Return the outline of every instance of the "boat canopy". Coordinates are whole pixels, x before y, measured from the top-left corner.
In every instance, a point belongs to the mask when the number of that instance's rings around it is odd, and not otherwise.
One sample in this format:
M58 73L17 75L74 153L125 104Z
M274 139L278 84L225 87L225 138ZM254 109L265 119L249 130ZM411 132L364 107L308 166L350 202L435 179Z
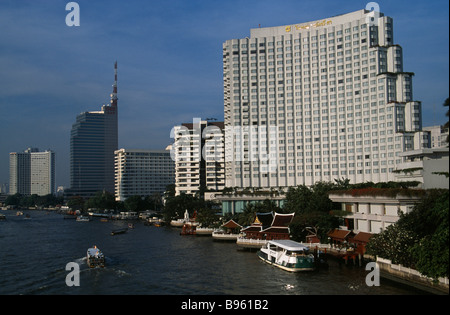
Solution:
M94 248L89 248L88 251L88 255L92 257L95 256L102 256L102 252L96 247L92 247Z
M268 243L287 250L292 251L308 251L309 249L309 247L294 241L290 240L272 240L268 242Z

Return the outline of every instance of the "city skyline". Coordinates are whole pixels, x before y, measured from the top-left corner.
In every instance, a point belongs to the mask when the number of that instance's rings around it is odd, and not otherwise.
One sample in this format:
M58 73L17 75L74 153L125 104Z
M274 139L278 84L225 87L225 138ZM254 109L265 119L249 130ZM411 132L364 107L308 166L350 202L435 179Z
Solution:
M0 26L10 30L1 35L0 62L1 68L0 119L0 183L7 183L9 178L8 158L11 151L22 151L28 147L48 148L57 153L56 184L69 187L70 130L75 116L82 112L94 110L108 102L111 89L111 64L118 59L121 73L120 81L119 148L134 149L163 149L174 140L170 138L171 127L198 117L213 117L223 121L223 94L222 43L231 38L243 38L250 35L248 29L301 23L363 9L367 2L336 3L329 0L321 3L290 1L236 1L212 2L179 0L168 4L162 1L121 3L117 1L77 1L80 7L81 26L68 27L65 23L65 2L44 1L39 3L29 2L5 1L0 4ZM422 102L423 126L443 124L446 120L443 102L448 96L448 3L443 1L413 2L400 1L393 3L379 1L380 11L394 18L395 39L404 49L404 68L414 72L414 98Z

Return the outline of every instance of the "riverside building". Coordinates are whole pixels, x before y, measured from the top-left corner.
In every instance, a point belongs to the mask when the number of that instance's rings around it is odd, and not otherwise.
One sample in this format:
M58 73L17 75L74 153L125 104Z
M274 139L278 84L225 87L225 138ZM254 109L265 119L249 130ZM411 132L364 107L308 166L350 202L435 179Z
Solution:
M71 196L79 196L87 198L95 194L96 192L105 190L113 194L115 188L114 169L114 153L118 148L118 109L117 86L117 61L115 64L115 79L111 96L111 100L109 105L103 105L100 111L84 112L77 116L76 121L72 126L70 142L70 190L67 191L66 195Z
M225 160L224 137L224 122L219 122L202 120L197 118L191 123L186 123L173 127L171 135L174 140L171 150L171 154L172 158L175 162L175 184L176 196L182 193L189 194L194 194L202 190L217 191L221 191L225 186Z
M35 194L41 196L55 193L55 153L49 150L41 152L36 148L29 148L23 152L14 152L10 153L10 189L9 193L12 195L18 193L25 195L31 195Z
M115 152L115 193L117 201L124 201L129 197L138 195L142 197L153 196L156 194L161 195L165 192L167 185L175 183L175 165L173 160L171 159L170 152L165 150L138 150L120 149Z
M403 161L402 152L414 149L414 134L422 129L421 103L413 98L412 80L414 73L403 70L403 49L394 40L394 19L377 12L360 10L355 12L315 21L283 26L251 29L249 38L227 40L223 45L224 93L224 113L226 133L226 187L284 187L302 185L311 185L318 181L332 181L339 178L348 178L352 183L371 182L385 182L394 180L393 170Z

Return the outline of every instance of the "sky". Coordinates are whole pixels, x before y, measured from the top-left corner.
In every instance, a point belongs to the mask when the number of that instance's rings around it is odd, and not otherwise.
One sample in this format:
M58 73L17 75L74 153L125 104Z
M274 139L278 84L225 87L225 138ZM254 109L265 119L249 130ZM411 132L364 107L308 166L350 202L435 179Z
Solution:
M222 44L227 40L249 37L251 28L289 25L318 20L362 9L370 1L302 0L102 0L77 0L80 10L80 26L66 26L66 4L71 1L57 0L0 0L0 183L9 183L9 152L21 152L30 147L56 151L56 185L69 187L70 130L80 112L100 110L101 105L108 104L114 78L114 61L118 62L119 130L119 148L134 149L163 149L172 142L170 132L173 126L192 121L194 117L223 119L223 89ZM394 19L394 42L403 47L404 71L415 73L413 84L414 99L422 102L423 126L441 125L446 122L444 102L449 96L449 2L445 0L411 0L377 1L381 12Z

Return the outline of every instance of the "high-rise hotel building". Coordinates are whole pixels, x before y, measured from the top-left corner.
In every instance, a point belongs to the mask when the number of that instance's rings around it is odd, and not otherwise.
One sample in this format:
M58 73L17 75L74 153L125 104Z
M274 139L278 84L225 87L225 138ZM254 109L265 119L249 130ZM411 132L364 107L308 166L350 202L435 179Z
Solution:
M413 73L403 71L403 48L394 42L394 20L378 12L362 10L316 21L276 27L250 29L250 37L225 41L223 47L224 92L226 140L226 187L283 187L301 185L311 185L318 181L332 181L339 178L349 178L351 183L389 181L394 179L393 169L403 160L399 153L413 149L414 133L422 129L421 103L414 100L412 86Z
M113 194L115 190L115 174L114 161L115 157L114 153L118 148L118 109L117 86L117 61L115 64L115 79L110 104L102 106L100 111L85 112L78 115L75 122L72 127L70 142L70 181L71 187L67 194L69 196L79 196L87 198L95 194L96 192L105 190Z

